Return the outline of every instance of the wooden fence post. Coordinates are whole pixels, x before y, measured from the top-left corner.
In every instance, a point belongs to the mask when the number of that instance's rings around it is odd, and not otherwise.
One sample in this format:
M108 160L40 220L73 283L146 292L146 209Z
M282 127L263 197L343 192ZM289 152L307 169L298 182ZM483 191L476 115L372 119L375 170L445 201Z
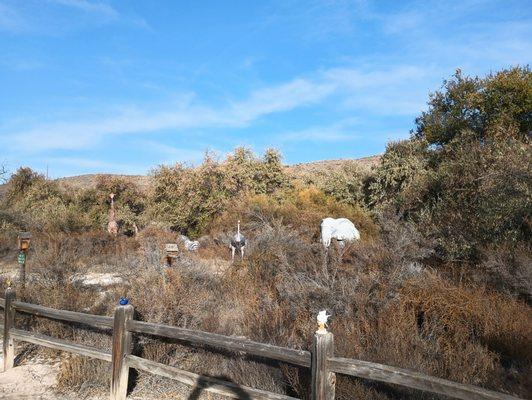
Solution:
M128 305L121 305L116 307L114 317L113 335L112 344L112 366L111 389L110 400L126 400L129 372L129 367L125 357L131 353L132 340L131 339L131 332L127 331L126 323L133 318L133 306Z
M15 314L15 310L12 305L12 302L15 300L16 294L15 290L9 287L5 292L4 324L3 348L4 366L3 364L4 371L6 371L14 366L14 341L11 335L10 331L14 326Z
M312 400L333 400L335 397L335 388L336 378L335 373L331 372L329 368L327 358L334 357L334 345L333 334L325 330L324 326L321 326L319 330L315 333L312 347L311 370L311 396Z

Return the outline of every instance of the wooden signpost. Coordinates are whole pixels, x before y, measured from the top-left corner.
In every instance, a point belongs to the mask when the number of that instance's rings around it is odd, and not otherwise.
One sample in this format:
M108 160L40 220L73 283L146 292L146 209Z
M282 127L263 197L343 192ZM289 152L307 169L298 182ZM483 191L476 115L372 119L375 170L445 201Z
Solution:
M172 263L172 259L174 259L178 257L179 253L179 249L177 244L175 243L167 243L166 245L165 243L166 258L166 262L168 267L171 267Z

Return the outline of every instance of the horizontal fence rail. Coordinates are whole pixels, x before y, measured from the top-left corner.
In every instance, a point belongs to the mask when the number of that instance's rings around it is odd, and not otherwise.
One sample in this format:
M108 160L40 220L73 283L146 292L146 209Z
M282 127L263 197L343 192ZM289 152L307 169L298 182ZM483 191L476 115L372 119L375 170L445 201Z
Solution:
M311 361L311 355L308 351L292 349L266 344L255 342L245 339L183 328L173 326L130 320L127 325L127 329L133 332L186 341L191 343L220 348L226 350L246 353L296 365L306 367L310 367Z
M113 328L113 317L102 316L71 311L63 310L59 310L51 308L18 301L14 301L12 304L15 310L36 316L49 318L62 321L74 322L97 328Z
M457 383L439 378L429 376L409 370L365 361L336 357L328 358L330 369L335 372L347 375L395 384L434 393L446 395L454 398L468 400L484 400L488 399L511 400L519 400L518 398L508 395L483 389L475 386Z
M189 386L193 386L195 391L205 391L233 398L281 400L298 400L293 397L240 385L217 377L208 377L142 358L131 354L133 333L173 339L193 344L247 354L311 369L311 392L313 400L333 400L335 395L335 373L399 385L460 399L485 400L522 400L514 396L487 390L471 385L462 384L395 367L353 359L334 357L333 333L319 330L314 336L312 351L293 349L256 342L243 338L228 336L167 325L133 320L133 307L129 305L116 307L114 317L101 316L51 308L15 300L15 292L8 288L5 298L0 300L0 308L4 308L3 338L4 354L4 371L12 367L14 362L14 341L21 341L112 363L111 400L125 400L129 369L132 368L172 379ZM73 343L69 341L19 329L14 326L15 312L85 325L89 327L110 330L113 335L113 347L111 353L95 347Z
M77 344L68 341L47 336L35 333L17 329L11 329L11 336L13 339L38 345L61 351L65 351L76 354L109 362L111 362L111 353L103 351L97 348L89 346Z

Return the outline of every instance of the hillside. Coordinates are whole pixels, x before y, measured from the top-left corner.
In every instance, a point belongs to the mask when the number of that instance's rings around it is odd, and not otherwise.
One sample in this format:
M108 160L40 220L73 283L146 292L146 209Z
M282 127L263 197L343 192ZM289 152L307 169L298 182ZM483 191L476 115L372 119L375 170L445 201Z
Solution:
M325 174L341 168L347 164L354 163L363 171L368 171L379 163L381 156L378 155L355 159L325 160L320 161L290 165L286 166L287 173L295 178L299 178L315 174ZM97 177L102 174L85 174L76 176L60 178L57 180L63 188L96 188ZM151 180L150 176L144 175L115 175L118 177L124 178L134 183L143 191L149 190ZM5 192L5 185L0 185L0 196Z
M150 185L150 177L146 175L133 175L111 174L86 174L82 175L61 178L57 179L58 183L64 188L72 188L76 189L81 188L88 189L95 188L97 183L97 177L103 175L111 175L131 181L143 191L147 190Z
M371 169L379 164L381 157L380 155L375 155L356 159L325 160L307 163L302 163L286 166L286 172L294 178L304 179L314 176L327 175L338 170L341 170L350 165L354 165L359 168L363 172L369 172Z

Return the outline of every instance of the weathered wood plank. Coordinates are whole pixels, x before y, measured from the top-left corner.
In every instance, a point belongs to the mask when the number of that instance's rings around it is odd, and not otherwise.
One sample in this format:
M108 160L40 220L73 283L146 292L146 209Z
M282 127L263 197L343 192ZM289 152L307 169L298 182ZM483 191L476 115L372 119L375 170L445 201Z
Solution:
M112 328L113 324L113 318L111 317L96 315L64 310L59 310L52 308L18 301L14 301L13 305L17 311L26 313L41 317L44 317L59 320L79 323L98 328Z
M7 371L14 366L14 356L15 348L14 339L12 334L14 326L15 314L15 310L12 305L14 301L16 296L16 292L11 288L7 288L5 292L4 324L3 341L3 371Z
M216 347L232 351L241 351L250 354L305 367L310 367L311 361L310 352L306 351L286 348L255 342L245 339L204 332L166 325L137 321L133 320L128 322L127 329L134 332L147 334L186 341L191 343Z
M127 331L126 323L133 318L134 308L130 305L121 305L115 308L112 345L112 366L111 389L110 400L126 400L129 371L129 367L125 358L131 352L132 338L131 332Z
M321 333L317 331L314 336L312 351L311 381L312 385L311 390L311 396L312 400L334 400L335 396L335 386L336 378L334 373L330 369L328 365L328 359L334 356L334 347L333 334L329 332Z
M396 384L420 390L446 395L453 398L468 400L520 400L519 398L505 394L487 390L474 386L457 383L408 370L365 361L335 357L329 358L329 366L333 372L389 383Z
M110 353L94 347L77 344L61 339L59 339L36 333L17 329L12 329L11 334L14 339L50 348L57 350L64 351L80 355L98 359L109 362L111 362L111 355Z
M243 398L251 400L259 399L278 400L297 400L296 398L239 385L234 383L215 378L200 375L163 364L144 359L133 355L128 355L126 358L129 366L133 368L172 379L176 380L180 383L194 387L194 390L203 391L203 390L232 398L241 399Z

